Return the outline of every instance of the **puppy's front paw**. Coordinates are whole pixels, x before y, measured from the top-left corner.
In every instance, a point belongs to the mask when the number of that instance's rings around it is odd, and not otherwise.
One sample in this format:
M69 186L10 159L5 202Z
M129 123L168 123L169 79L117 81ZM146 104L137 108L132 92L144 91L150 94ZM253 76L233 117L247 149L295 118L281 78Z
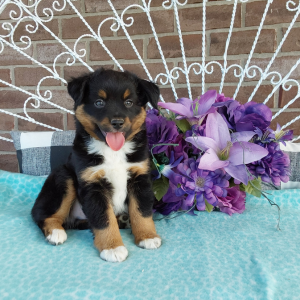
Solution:
M160 247L161 245L161 239L158 237L156 237L152 239L146 239L140 242L139 242L138 246L145 249L156 249Z
M125 260L127 258L128 254L128 250L123 246L119 246L119 247L112 249L105 250L101 251L100 256L103 260L105 260L109 262L121 262Z
M45 238L49 241L48 242L54 245L63 244L67 239L67 235L65 231L66 230L60 229L53 229L51 234L50 234Z

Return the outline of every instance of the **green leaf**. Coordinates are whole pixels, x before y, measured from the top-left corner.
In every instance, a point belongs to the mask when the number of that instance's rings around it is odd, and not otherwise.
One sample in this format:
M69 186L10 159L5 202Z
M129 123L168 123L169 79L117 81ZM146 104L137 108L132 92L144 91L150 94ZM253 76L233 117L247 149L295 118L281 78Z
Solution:
M185 119L180 119L182 120L175 120L175 122L179 129L184 133L188 130L192 129L191 128L191 126L189 122Z
M249 181L247 185L243 184L242 184L240 189L259 198L261 197L261 178L258 178L251 181Z
M169 186L169 181L166 177L162 176L158 179L153 182L153 188L154 194L157 200L160 201L165 194L167 193Z
M209 213L213 210L214 206L207 202L206 198L205 200L205 210L209 212Z

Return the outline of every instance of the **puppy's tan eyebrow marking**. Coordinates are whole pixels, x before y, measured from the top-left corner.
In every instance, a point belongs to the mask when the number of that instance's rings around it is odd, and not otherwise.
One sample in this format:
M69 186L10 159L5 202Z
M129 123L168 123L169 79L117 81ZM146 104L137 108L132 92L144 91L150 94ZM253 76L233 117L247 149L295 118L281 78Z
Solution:
M101 98L106 99L107 97L107 95L105 91L104 90L100 90L99 89L98 94Z
M123 96L124 100L130 95L130 90L129 89L125 89L127 90L125 91Z

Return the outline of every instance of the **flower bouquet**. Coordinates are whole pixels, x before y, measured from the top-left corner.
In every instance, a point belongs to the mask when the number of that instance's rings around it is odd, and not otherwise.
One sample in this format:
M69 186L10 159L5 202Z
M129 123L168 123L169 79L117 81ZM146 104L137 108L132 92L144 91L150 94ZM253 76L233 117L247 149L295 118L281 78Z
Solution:
M193 214L195 210L210 212L216 210L224 212L230 215L234 213L242 213L245 209L245 202L246 192L260 197L262 193L261 188L261 181L278 186L281 181L285 182L289 181L289 167L290 161L288 155L280 150L279 143L292 139L293 135L292 130L282 131L278 124L276 132L269 128L273 112L265 105L253 102L249 102L244 105L215 91L210 90L193 101L187 98L181 98L175 103L158 103L162 111L154 109L148 110L146 120L149 147L152 157L153 187L156 199L154 209L166 216L172 212L181 211Z

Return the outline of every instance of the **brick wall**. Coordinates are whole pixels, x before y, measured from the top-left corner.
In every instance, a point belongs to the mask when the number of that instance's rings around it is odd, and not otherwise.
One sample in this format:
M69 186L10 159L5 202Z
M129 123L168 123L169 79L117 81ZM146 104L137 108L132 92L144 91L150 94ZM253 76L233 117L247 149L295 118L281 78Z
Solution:
M238 4L231 41L228 51L228 64L237 63L245 65L250 50L267 1L249 0L248 2ZM273 0L253 57L252 63L265 67L275 50L294 15L285 8L286 0ZM206 34L206 60L223 62L223 55L234 1L208 1L206 9L207 13ZM46 70L33 64L29 59L6 47L0 56L0 78L33 93L39 80L48 74ZM152 0L152 11L151 15L169 68L183 66L179 42L173 10L166 10L161 7L162 0ZM189 0L187 5L178 8L188 65L192 62L201 62L202 36L202 0ZM157 47L145 14L133 8L128 15L134 16L135 23L127 29L153 77L164 70ZM124 68L146 78L145 73L124 34L121 29L116 33L110 30L111 22L106 22L100 31L106 45ZM55 12L53 20L47 23L48 28L71 48L78 37L89 32L87 28L68 5L62 12ZM64 48L46 31L40 27L35 34L30 34L32 46L24 52L51 68L53 60ZM300 56L300 21L294 27L270 70L278 70L284 75ZM28 108L29 115L39 121L64 130L74 129L73 117L43 102L39 109ZM94 30L103 19L113 15L106 1L88 0L78 0L73 3ZM88 51L83 60L94 69L100 66L118 69L99 43L90 38L80 40L79 47L82 46ZM23 107L26 95L0 84L0 108L23 115ZM0 112L0 136L9 137L9 130L50 130L44 127L4 114ZM50 78L43 83L41 90L49 89L53 91L53 102L71 110L74 102L68 95L64 84ZM16 157L12 143L0 140L0 169L18 171ZM275 112L297 94L297 89L293 88L288 92L279 89L267 104ZM72 76L76 76L88 70L79 63L67 67L65 61L61 58L57 64L59 75L67 80ZM256 82L246 79L236 99L244 103L251 94ZM283 124L300 113L300 102L296 101L291 107L276 120ZM232 96L238 81L231 70L226 76L224 90L225 95ZM206 76L206 87L218 89L221 78L220 68L215 67L215 73ZM264 81L253 100L259 102L265 99L273 87ZM194 98L201 93L201 76L190 74L190 80ZM181 74L176 83L178 97L188 96L185 86L185 77ZM119 13L128 5L142 2L139 0L112 0ZM168 84L160 89L166 101L175 101L171 88ZM21 23L14 35L17 42L25 32L25 26ZM42 8L50 7L53 1L43 0L37 12L42 16ZM9 18L8 12L13 7L9 5L0 16L0 23ZM299 122L292 124L296 134L300 134ZM292 73L295 79L300 79L300 69ZM0 25L0 35L5 32Z

